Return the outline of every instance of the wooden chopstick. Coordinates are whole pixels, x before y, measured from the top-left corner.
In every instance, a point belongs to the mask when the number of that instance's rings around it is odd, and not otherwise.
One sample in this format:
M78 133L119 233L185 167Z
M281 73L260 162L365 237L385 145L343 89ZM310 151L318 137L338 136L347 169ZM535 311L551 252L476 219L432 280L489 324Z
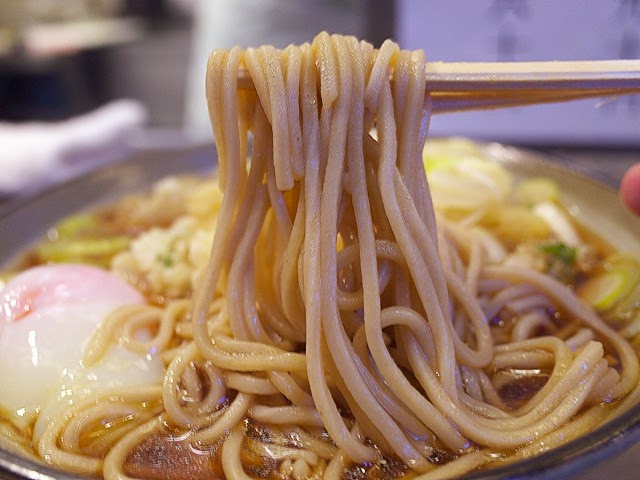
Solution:
M605 60L601 61L558 61L536 62L456 63L435 62L427 63L426 69L427 79L427 88L432 91L456 91L514 89L554 90L632 88L640 89L640 60Z
M442 113L467 110L492 109L542 103L558 102L597 97L607 97L640 93L640 60L606 60L598 61L507 62L501 63L483 63L465 62L461 63L429 62L426 66L426 90L432 95L433 113ZM246 71L240 70L238 80L238 89L254 88L251 79Z
M640 89L595 89L557 90L498 90L486 92L432 92L432 113L445 113L475 110L485 110L548 103L555 103L592 98L616 97L622 95L640 93Z

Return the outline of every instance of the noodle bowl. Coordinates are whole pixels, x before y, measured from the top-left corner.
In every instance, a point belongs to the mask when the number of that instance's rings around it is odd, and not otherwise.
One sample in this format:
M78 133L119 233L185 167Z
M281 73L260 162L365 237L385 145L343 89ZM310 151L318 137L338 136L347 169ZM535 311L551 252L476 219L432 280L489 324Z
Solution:
M185 476L340 478L347 472L375 478L418 475L424 479L453 477L500 462L517 460L576 438L637 402L639 361L633 345L576 295L557 272L524 259L552 257L522 256L517 247L524 235L545 242L564 234L542 226L519 237L507 228L523 210L507 208L499 188L468 202L462 192L439 206L437 193L447 189L450 176L464 176L470 165L439 169L427 180L422 157L429 119L429 98L424 89L424 55L405 51L388 41L378 50L353 38L320 34L313 43L279 51L270 47L212 52L207 71L207 98L219 159L216 228L206 266L191 247L179 243L197 232L187 221L172 223L172 257L164 260L175 281L185 263L193 266L183 284L140 275L134 247L113 259L112 268L144 292L148 302L120 307L103 322L83 355L84 366L99 365L115 343L134 353L161 358L166 368L162 381L129 388L118 386L76 395L74 403L37 423L33 434L34 454L63 469L112 478L162 477L172 462L177 476L184 461ZM477 194L493 178L485 170L475 170L467 179ZM256 91L238 90L236 83L240 67L248 70ZM9 417L5 431L17 428ZM499 210L515 216L491 216Z

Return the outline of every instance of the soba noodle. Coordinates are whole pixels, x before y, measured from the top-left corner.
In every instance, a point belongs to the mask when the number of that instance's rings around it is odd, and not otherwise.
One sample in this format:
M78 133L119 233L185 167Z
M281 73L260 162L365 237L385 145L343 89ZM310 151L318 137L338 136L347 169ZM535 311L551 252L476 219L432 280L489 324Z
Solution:
M158 353L167 363L164 385L131 391L108 391L80 400L37 435L36 453L48 462L70 470L120 479L151 474L131 467L144 447L162 439L190 461L208 454L217 466L184 466L187 478L202 472L236 479L263 476L342 478L345 470L356 468L382 476L419 475L421 479L450 478L494 462L526 457L577 437L638 399L639 362L633 347L584 304L566 285L544 273L518 266L495 263L479 231L435 214L422 157L429 121L429 95L425 93L424 53L404 51L388 40L379 50L354 38L322 33L311 43L279 50L269 47L214 51L209 58L206 82L207 100L218 153L220 189L224 192L209 262L201 273L193 299L177 299L160 306L142 305L122 308L109 317L95 337L84 362L98 362L109 343L118 341L133 351ZM523 371L540 373L544 380L522 401L509 405L500 391ZM121 424L86 447L86 431L119 419ZM513 325L506 338L496 336L493 322L507 318ZM248 71L254 90L238 89L238 70ZM143 341L135 333L145 327L157 333ZM574 325L559 336L560 325Z

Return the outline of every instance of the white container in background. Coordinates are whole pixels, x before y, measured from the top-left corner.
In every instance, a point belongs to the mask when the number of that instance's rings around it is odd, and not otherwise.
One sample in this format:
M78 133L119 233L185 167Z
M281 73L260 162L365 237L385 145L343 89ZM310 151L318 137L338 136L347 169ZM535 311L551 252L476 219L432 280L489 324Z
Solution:
M405 49L424 49L429 61L513 61L590 60L640 58L640 0L599 1L587 0L397 0L395 39ZM640 94L621 98L584 100L552 105L520 107L503 110L436 115L432 118L430 133L434 135L461 135L513 143L583 145L640 146Z

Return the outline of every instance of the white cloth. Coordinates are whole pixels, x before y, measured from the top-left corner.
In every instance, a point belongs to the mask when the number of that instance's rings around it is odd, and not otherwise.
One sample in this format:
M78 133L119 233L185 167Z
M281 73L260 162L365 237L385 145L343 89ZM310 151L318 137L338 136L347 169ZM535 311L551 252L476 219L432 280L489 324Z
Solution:
M0 196L7 196L32 193L54 183L64 180L108 163L120 160L128 153L131 136L146 122L147 110L139 102L131 100L118 100L85 114L61 122L36 122L17 124L0 122Z

